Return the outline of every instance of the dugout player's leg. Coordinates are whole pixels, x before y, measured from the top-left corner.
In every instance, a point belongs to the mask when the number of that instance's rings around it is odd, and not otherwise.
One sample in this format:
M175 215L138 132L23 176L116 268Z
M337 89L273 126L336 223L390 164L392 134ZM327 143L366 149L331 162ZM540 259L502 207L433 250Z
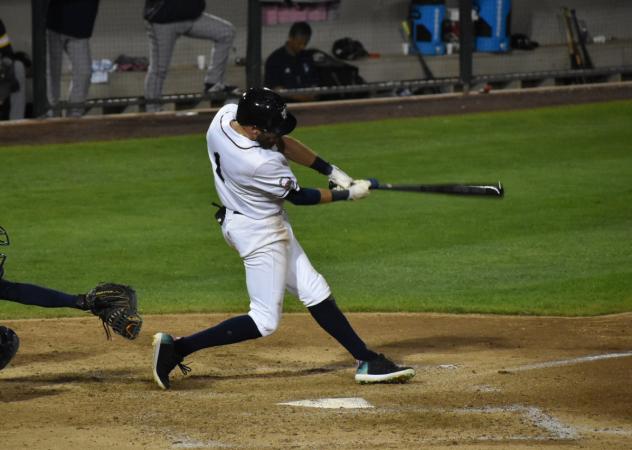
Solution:
M71 105L67 115L74 117L79 117L83 115L85 110L84 104L90 88L92 68L92 63L89 39L80 39L68 37L66 43L66 51L71 63L72 78L70 83L68 100Z
M9 120L15 120L24 119L25 115L26 99L26 70L23 62L18 60L14 61L15 78L18 80L19 87L17 91L11 94L10 99L10 107Z
M63 48L64 44L62 39L62 35L49 29L47 31L47 48L48 52L47 65L47 87L48 101L52 107L56 106L59 102L61 89L61 76L63 52ZM61 115L56 110L50 113L55 116Z
M206 85L213 85L219 83L224 84L224 76L228 62L229 55L236 33L235 27L229 21L207 13L203 13L193 24L191 28L186 34L193 38L207 39L212 40L214 44L210 57L210 61L204 81Z
M172 23L162 24L146 22L146 27L149 43L149 65L144 84L144 92L147 112L156 112L161 110L161 104L158 102L162 94L164 82L166 79L175 44L180 33L181 23Z

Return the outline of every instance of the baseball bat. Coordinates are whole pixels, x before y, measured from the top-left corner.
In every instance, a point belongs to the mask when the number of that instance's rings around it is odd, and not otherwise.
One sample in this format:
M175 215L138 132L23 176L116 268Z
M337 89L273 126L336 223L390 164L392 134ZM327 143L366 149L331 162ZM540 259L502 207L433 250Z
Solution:
M374 178L370 178L371 186L371 190L383 190L409 192L435 193L457 195L484 196L501 199L504 195L504 189L500 182L494 183L447 184L400 184L382 183Z
M587 49L586 44L586 37L580 28L579 21L577 17L575 9L571 9L571 14L572 20L578 40L582 56L583 64L583 68L587 68L590 69L594 68L592 61Z

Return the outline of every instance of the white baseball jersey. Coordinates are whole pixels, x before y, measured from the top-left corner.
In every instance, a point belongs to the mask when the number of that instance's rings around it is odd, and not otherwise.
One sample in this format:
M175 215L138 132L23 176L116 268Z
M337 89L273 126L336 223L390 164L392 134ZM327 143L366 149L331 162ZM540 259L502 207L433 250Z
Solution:
M215 116L207 132L207 147L212 166L216 190L223 205L232 210L255 219L260 219L281 213L284 199L292 189L299 189L296 177L292 172L286 159L276 148L264 149L257 143L235 131L230 124L236 117L237 105L229 104L221 108Z

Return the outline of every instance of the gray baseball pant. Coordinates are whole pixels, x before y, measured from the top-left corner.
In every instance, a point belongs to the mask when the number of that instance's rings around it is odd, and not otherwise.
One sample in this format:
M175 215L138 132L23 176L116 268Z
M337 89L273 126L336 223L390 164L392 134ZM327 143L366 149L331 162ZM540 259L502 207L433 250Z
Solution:
M153 112L161 110L160 104L150 102L160 99L176 41L182 35L193 38L213 40L214 44L211 52L210 61L204 81L209 84L223 83L230 50L236 33L234 26L226 20L204 12L196 21L185 21L163 24L145 22L149 40L150 62L144 88L147 104L146 111Z
M18 91L11 94L10 99L10 111L9 120L15 120L24 119L25 115L26 97L26 73L24 64L20 61L16 60L14 63L15 76L20 86Z
M87 97L90 86L92 64L89 39L81 39L61 34L51 30L47 30L48 44L48 69L47 74L49 103L53 106L57 105L60 99L62 62L64 51L68 56L71 63L72 77L69 89L68 101L71 105L68 112L70 116L82 116L85 109L83 105Z

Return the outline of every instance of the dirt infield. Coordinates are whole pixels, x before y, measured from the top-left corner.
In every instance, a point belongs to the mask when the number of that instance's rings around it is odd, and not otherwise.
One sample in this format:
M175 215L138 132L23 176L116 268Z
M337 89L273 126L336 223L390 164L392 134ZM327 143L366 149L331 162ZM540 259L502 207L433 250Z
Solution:
M96 318L4 321L21 336L21 349L11 365L0 373L0 441L3 449L111 448L128 449L223 448L299 448L322 449L392 448L396 449L464 447L471 448L630 448L632 436L632 313L592 318L560 318L418 314L350 314L351 321L373 347L417 369L418 375L407 385L360 386L353 383L353 361L305 314L287 314L278 333L257 341L203 351L190 357L192 374L185 379L178 373L171 391L160 391L151 379L151 337L157 330L185 333L214 324L226 315L147 316L143 332L137 341L105 340ZM282 403L313 400L306 406ZM337 408L328 408L327 398Z
M296 115L300 126L326 124L341 122L377 120L387 118L418 117L492 111L500 111L561 105L632 99L632 82L614 83L493 91L489 94L448 94L402 97L292 104L288 108ZM204 110L142 114L127 114L100 116L88 116L77 119L53 119L0 122L0 146L60 143L196 134L204 135L217 108Z
M177 373L171 392L160 391L151 378L151 338L159 330L183 335L212 325L228 317L224 314L147 316L140 338L130 343L116 336L109 342L95 317L39 320L2 320L19 334L22 347L11 365L0 372L0 449L165 449L194 448L277 449L284 448L334 449L404 449L465 447L472 449L582 448L629 449L632 436L632 313L589 318L374 313L349 315L351 322L372 347L416 369L419 374L407 385L360 386L353 382L353 360L305 314L286 314L278 332L266 339L203 351L186 360L194 371L186 378ZM509 109L632 98L632 82L617 86L579 87L524 92L367 102L293 106L302 124ZM35 121L0 126L0 146L198 133L203 134L214 111L190 115L169 113L113 117Z

